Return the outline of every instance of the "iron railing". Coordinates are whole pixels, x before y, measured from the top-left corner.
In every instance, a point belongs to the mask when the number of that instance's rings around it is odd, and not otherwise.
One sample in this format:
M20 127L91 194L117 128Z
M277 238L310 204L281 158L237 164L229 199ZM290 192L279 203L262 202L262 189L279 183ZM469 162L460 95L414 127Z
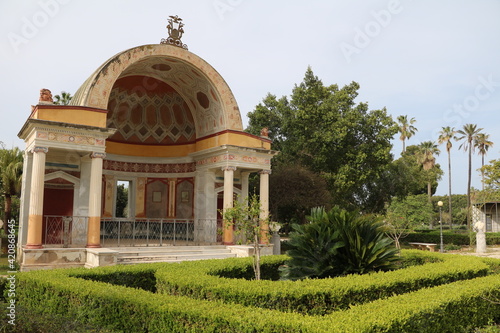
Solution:
M64 216L44 215L42 242L45 245L55 245L64 247L79 246L86 246L87 236L88 217L80 216Z
M167 219L133 218L102 218L100 225L101 246L106 247L150 246L187 245L207 245L218 244L222 242L222 221L214 219ZM52 216L44 216L42 243L46 245L69 247L85 247L87 242L87 235L88 217L76 216Z
M138 218L103 218L101 221L101 246L112 247L137 246L197 245L206 244L216 244L218 240L217 220L213 219L160 219Z

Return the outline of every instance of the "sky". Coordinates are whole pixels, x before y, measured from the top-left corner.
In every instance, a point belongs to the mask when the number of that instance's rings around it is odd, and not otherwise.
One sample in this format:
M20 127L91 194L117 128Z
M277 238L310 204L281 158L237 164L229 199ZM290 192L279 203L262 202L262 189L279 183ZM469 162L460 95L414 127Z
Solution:
M166 28L169 15L177 15L183 19L185 32L182 39L189 49L212 65L228 83L238 103L245 128L248 123L247 115L269 93L279 96L290 95L295 84L300 84L309 65L325 85L336 84L341 86L356 80L361 86L356 102L367 102L372 110L385 107L393 119L402 114L415 119L418 132L408 140L407 145L436 140L442 127L449 126L459 129L468 123L477 124L495 144L487 153L486 162L500 157L500 0L387 1L289 0L142 0L1 0L0 5L0 88L3 97L0 106L0 140L9 148L15 146L24 149L24 142L16 136L29 115L31 106L37 103L40 88L50 89L54 95L64 91L74 94L79 87L101 64L114 55L129 48L147 44L156 44L168 36ZM467 188L467 155L455 141L452 151L452 193L465 195ZM437 161L445 172L435 194L442 195L448 194L447 152L442 144ZM473 158L472 186L480 188L480 156L476 154ZM402 144L397 135L393 141L394 158L400 157Z

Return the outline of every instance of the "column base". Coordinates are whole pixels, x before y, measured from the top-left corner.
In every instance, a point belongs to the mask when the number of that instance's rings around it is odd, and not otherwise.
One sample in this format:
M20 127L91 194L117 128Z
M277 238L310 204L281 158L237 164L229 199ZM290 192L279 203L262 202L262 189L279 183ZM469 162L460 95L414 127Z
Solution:
M43 248L42 244L27 244L23 247L26 249L41 249Z
M223 242L223 245L235 245L235 243L233 242Z
M87 243L86 248L101 248L101 245L99 244L88 244Z

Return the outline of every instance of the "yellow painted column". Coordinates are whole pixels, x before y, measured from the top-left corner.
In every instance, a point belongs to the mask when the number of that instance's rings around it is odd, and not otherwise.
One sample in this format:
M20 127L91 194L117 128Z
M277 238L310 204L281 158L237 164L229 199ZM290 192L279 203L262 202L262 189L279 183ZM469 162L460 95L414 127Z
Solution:
M234 193L233 195L234 177L234 171L236 171L236 167L231 166L227 166L222 168L224 172L224 186L223 209L224 211L228 209L233 207L233 201ZM234 241L233 226L223 226L223 243L226 245L233 245Z
M89 193L89 213L88 220L87 243L87 248L100 248L100 224L101 214L102 180L103 160L106 154L95 152L90 154L91 160L91 169Z
M261 244L269 244L268 234L269 228L268 224L269 212L269 175L271 174L271 170L263 170L259 172L260 176L260 198L261 210L260 214L261 226L260 224L261 232Z
M29 211L28 223L27 242L25 248L30 249L38 249L42 248L43 205L44 187L46 153L48 152L48 148L44 147L35 147L32 152L33 154L33 158L31 184L30 194Z

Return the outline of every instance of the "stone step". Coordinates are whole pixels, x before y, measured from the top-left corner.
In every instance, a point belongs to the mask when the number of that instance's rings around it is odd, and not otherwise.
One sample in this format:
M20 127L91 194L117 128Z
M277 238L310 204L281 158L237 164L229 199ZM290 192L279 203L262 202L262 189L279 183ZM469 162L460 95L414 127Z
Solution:
M152 256L175 255L200 255L209 254L207 255L214 254L229 254L232 252L227 249L222 249L220 250L201 250L195 251L197 250L185 251L143 251L139 252L135 251L128 251L124 252L120 251L118 258L123 257L141 257Z
M118 251L117 262L119 264L152 263L155 262L175 262L210 259L222 259L238 256L225 246L220 245L216 246L186 246L148 247L129 247L111 248L114 250Z
M150 263L161 262L177 262L198 260L215 259L223 259L227 258L236 257L236 254L230 253L214 253L210 254L206 253L204 254L178 254L147 256L123 256L117 258L117 263L120 264Z
M119 248L110 248L113 250L117 251L121 253L160 253L164 252L173 253L191 251L195 252L204 251L210 251L208 252L217 251L222 251L227 250L226 246L209 247L209 246L202 247L188 246L177 246L175 247L140 247L133 248L135 247Z

